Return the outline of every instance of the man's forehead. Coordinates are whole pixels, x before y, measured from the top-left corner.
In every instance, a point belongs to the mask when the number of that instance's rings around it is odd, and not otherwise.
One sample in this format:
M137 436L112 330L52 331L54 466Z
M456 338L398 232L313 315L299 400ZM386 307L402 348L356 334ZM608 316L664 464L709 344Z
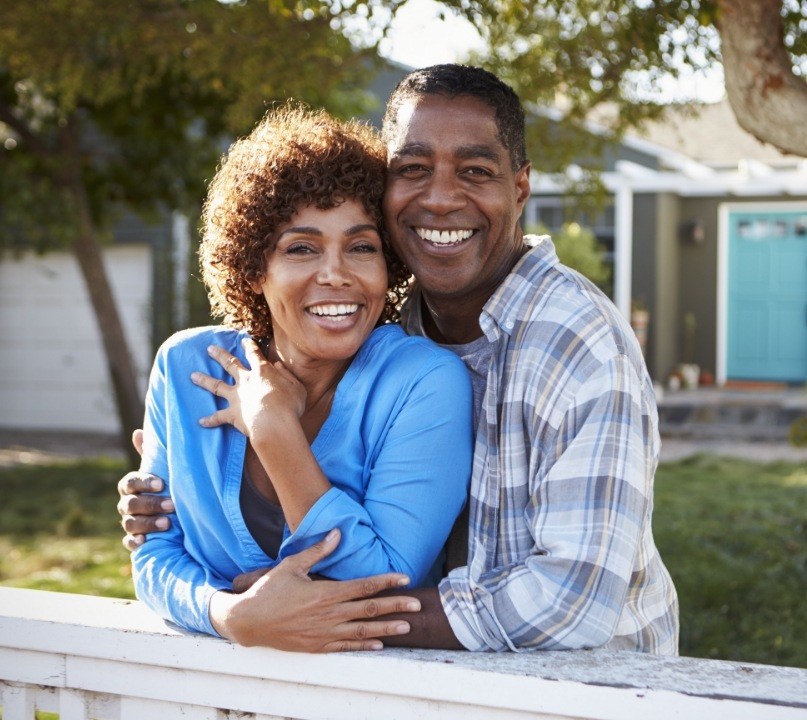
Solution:
M425 95L412 98L401 104L396 113L395 132L388 137L388 151L393 154L430 154L439 149L444 150L451 146L458 153L464 155L499 155L506 150L501 142L493 109L478 99L468 96L451 97L440 95Z

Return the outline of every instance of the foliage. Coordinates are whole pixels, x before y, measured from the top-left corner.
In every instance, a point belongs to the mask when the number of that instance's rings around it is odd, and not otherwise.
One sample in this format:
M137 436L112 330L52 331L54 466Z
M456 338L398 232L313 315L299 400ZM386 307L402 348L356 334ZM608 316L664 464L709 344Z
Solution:
M343 114L362 108L363 88L369 68L366 52L357 52L344 35L332 29L336 14L349 12L325 4L276 0L146 0L130 3L89 0L50 0L38 3L0 3L0 225L0 249L71 247L78 261L98 323L121 426L122 446L133 453L127 439L143 419L143 402L135 368L99 246L123 211L133 211L148 221L167 209L197 212L225 138L245 131L262 115L267 103L292 96Z
M573 222L568 222L551 234L556 251L561 262L579 272L605 291L609 291L611 276L611 269L605 258L605 248L599 243L591 230ZM541 226L532 226L527 228L527 232L539 235L548 233L547 229Z
M807 607L802 600L807 579L807 471L802 465L781 463L766 465L699 455L684 461L660 465L656 479L654 532L659 550L677 585L681 606L681 651L682 655L807 667L807 650L798 631L807 624ZM73 464L0 468L0 485L4 490L4 502L0 510L0 584L4 585L132 598L127 554L119 543L122 536L115 510L117 479L124 473L125 465L102 458Z
M536 111L529 125L529 154L537 171L562 174L572 162L581 166L585 182L596 187L596 172L601 169L603 149L627 129L660 117L665 107L659 89L667 78L687 77L720 61L719 22L733 19L720 11L721 0L606 0L442 0L442 6L465 17L479 30L487 50L470 58L473 62L486 66L508 82ZM782 0L783 38L770 38L771 45L784 43L798 77L807 74L806 7L804 0ZM587 130L586 120L596 120L601 130L593 133ZM580 179L569 181L579 186Z
M48 236L63 241L75 233L74 216L63 199L62 130L72 123L79 128L83 178L96 224L103 229L125 207L147 215L162 207L194 207L202 200L204 179L211 174L222 148L222 135L244 133L259 118L268 103L293 96L345 115L364 106L364 95L355 89L367 74L366 54L356 53L346 38L331 29L332 12L319 2L312 9L281 1L218 2L214 0L156 0L134 3L99 3L94 0L49 0L44 23L42 3L3 3L0 7L0 122L5 123L11 139L0 146L0 162L3 166L0 243L32 236L35 247L43 247Z

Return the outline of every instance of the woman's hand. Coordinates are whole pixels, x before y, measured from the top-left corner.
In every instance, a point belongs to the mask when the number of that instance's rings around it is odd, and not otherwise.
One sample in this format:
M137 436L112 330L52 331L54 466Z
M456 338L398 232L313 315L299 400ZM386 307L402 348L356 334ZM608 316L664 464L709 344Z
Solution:
M324 539L305 550L282 561L241 594L236 596L221 590L212 596L209 609L212 624L222 636L248 646L267 646L284 650L303 652L318 652L378 650L384 646L382 639L407 634L411 625L405 618L421 609L420 601L408 594L398 595L410 579L396 572L345 581L312 581L309 575L311 568L334 550L340 540L339 531L331 531ZM388 591L383 597L377 595L383 591Z
M241 361L219 346L209 346L208 352L227 372L235 380L233 385L200 372L194 372L191 376L193 383L228 401L228 407L200 419L200 425L211 428L230 423L250 439L269 435L284 423L299 420L305 410L306 389L280 362L273 364L266 359L253 339L244 339L245 352L250 368L245 367Z

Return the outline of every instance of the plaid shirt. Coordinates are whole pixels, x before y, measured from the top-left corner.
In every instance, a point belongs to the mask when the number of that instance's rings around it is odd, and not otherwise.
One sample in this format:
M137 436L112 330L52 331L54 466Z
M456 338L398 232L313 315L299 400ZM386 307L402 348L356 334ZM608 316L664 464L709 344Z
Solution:
M582 276L560 264L549 238L527 238L535 247L522 258L485 307L479 321L487 339L496 345L488 372L477 432L471 485L468 566L454 569L439 585L442 603L456 637L469 650L570 649L600 647L676 655L678 642L678 607L675 589L652 538L653 481L660 445L653 388L634 334L610 301ZM421 325L417 312L420 297L414 296L403 313L403 327L415 334Z

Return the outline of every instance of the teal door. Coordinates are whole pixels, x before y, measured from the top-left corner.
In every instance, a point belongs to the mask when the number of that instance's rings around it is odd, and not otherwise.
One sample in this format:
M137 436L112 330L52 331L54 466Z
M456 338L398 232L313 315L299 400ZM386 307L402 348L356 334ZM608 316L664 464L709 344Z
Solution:
M731 212L729 216L727 374L728 379L764 380L797 383L807 381L807 207L803 211Z

